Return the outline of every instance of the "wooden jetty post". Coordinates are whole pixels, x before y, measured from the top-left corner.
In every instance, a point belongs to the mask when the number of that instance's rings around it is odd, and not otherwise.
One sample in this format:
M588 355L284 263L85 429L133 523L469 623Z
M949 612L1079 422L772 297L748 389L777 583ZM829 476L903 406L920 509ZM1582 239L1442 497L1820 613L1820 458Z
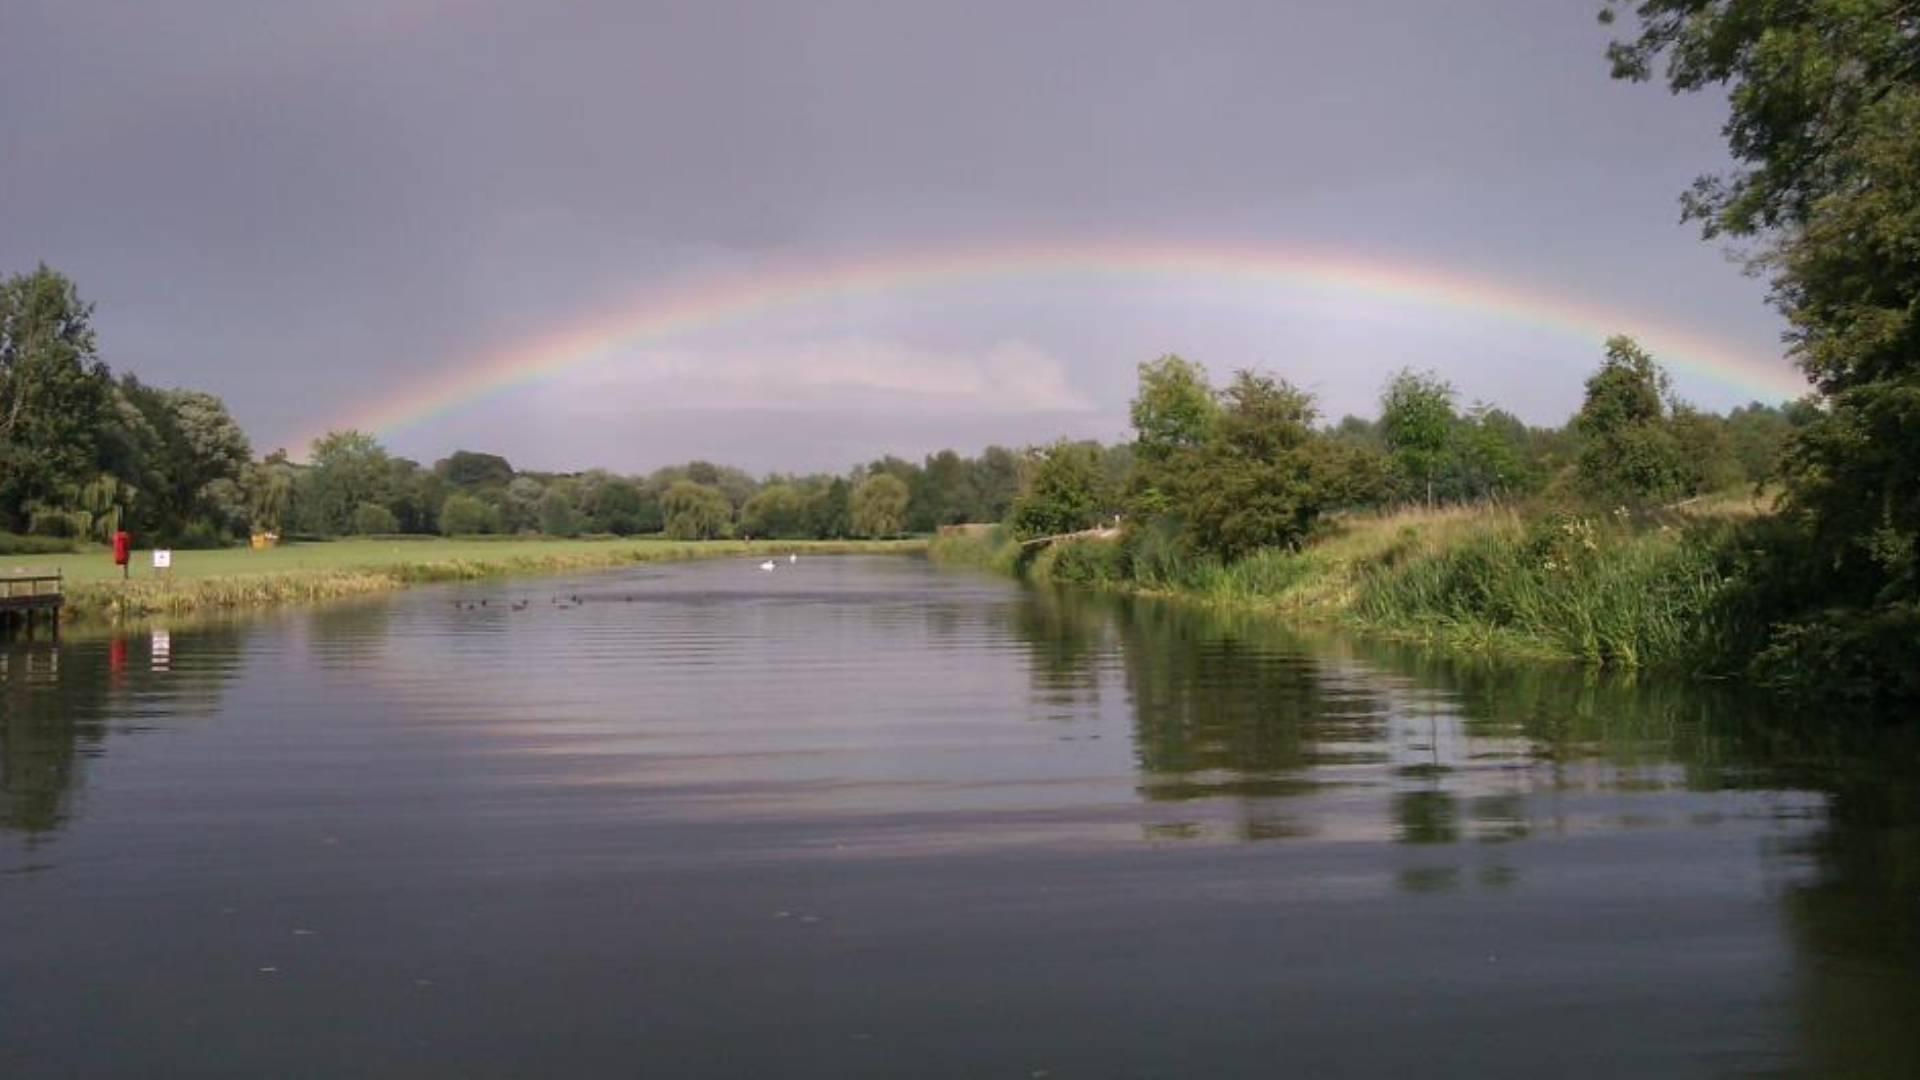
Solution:
M22 574L0 575L0 637L7 637L20 630L31 638L37 620L44 621L54 635L58 636L60 615L64 602L62 575L58 572L51 574Z

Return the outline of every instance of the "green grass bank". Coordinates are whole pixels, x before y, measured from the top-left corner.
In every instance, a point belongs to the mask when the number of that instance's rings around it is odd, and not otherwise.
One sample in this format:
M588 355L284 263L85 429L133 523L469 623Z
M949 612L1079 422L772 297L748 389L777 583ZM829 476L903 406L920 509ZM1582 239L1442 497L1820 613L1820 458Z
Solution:
M659 539L562 540L517 538L508 540L411 538L403 539L361 539L289 544L259 552L242 548L175 552L170 573L154 572L148 552L136 552L131 579L123 581L107 550L0 557L0 575L58 570L65 576L66 617L83 620L118 620L202 614L360 596L422 584L514 575L565 573L664 561L787 554L915 553L925 549L925 541L675 541Z
M1169 537L1144 530L1110 542L1081 541L1024 554L1006 533L937 538L928 552L938 562L1016 574L1036 583L1111 589L1268 613L1468 651L1571 661L1620 670L1659 668L1710 669L1730 638L1747 629L1734 624L1743 530L1765 514L1763 502L1742 494L1648 515L1557 513L1481 505L1348 516L1328 521L1312 541L1298 550L1269 549L1228 564L1189 556Z

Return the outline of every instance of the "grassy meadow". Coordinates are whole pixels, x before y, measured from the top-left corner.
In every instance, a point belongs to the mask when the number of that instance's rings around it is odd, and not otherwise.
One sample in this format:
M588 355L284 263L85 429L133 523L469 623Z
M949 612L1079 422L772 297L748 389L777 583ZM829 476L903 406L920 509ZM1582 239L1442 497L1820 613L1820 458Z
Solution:
M756 556L780 553L902 553L923 550L922 541L677 541L649 538L560 540L535 538L500 539L366 538L285 545L261 551L239 548L175 551L170 573L153 571L149 551L135 552L131 577L123 581L106 548L72 554L0 556L0 575L58 570L66 577L67 615L82 619L120 619L193 614L367 595L424 583L468 580L504 575L570 572L672 560Z

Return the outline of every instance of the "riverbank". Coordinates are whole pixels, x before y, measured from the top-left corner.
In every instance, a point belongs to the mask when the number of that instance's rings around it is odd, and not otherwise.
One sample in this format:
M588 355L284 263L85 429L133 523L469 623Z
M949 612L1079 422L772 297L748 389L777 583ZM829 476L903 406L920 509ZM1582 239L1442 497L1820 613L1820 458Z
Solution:
M253 609L370 595L423 584L516 575L553 574L676 560L784 555L913 553L925 550L925 541L675 541L655 539L585 540L460 540L422 539L360 539L286 545L263 551L236 549L174 552L172 568L163 574L152 570L149 552L136 553L134 575L125 581L105 551L0 557L0 576L28 570L61 572L65 578L65 618L83 621L111 621Z
M1768 511L1766 502L1745 495L1721 497L1649 516L1531 512L1490 505L1348 516L1328 523L1314 540L1298 550L1265 550L1229 564L1187 558L1170 541L1148 532L1113 542L1074 542L1025 553L1005 534L939 537L928 550L934 561L1019 575L1037 583L1099 588L1277 614L1463 651L1571 661L1612 669L1704 668L1731 631L1724 610L1737 581L1739 529Z

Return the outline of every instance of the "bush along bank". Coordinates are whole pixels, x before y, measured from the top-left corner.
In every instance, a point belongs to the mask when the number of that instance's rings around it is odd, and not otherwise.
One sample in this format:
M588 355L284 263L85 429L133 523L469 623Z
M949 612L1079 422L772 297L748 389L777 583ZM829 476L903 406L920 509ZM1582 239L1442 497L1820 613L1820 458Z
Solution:
M1328 521L1301 548L1264 548L1229 562L1192 554L1173 531L1150 527L1128 531L1117 541L1075 541L1026 552L1006 533L941 539L929 551L938 562L992 568L1040 584L1102 588L1274 612L1459 649L1565 660L1616 670L1674 669L1723 675L1741 670L1739 647L1753 648L1753 628L1741 625L1742 550L1757 522L1723 514L1637 517L1623 513L1525 512L1510 508L1484 506L1355 515Z

